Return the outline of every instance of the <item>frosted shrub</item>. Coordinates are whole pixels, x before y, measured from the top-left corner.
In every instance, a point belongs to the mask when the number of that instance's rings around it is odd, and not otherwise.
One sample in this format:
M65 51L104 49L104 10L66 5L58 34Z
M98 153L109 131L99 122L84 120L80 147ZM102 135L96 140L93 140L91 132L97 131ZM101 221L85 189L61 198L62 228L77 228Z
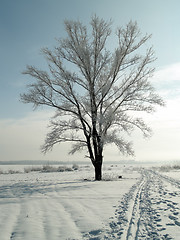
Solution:
M65 167L65 171L70 172L68 171L73 171L73 169L69 167Z
M63 166L55 167L47 165L43 166L42 172L64 172L73 171L73 169L69 167Z
M8 173L11 174L15 174L20 173L20 171L14 170L10 170L12 169L8 170Z
M171 167L169 166L161 166L160 169L160 171L165 172L169 172L167 171L171 170Z
M24 173L28 173L31 172L31 168L30 167L26 167L25 169L24 167Z
M160 171L164 172L168 172L174 170L180 170L180 165L177 164L172 166L165 165L167 166L162 166L160 167Z
M73 169L69 167L63 166L59 166L61 167L58 167L57 171L60 172L64 172L73 171Z
M172 167L176 170L180 170L180 165L175 165Z
M24 168L24 172L27 173L34 171L42 171L42 167L35 166L37 167L28 167Z
M49 165L44 165L42 169L43 172L55 172L58 170L56 168Z
M80 167L76 164L73 164L72 169L74 170L78 170L79 168Z
M60 172L64 172L65 171L65 167L61 166L59 167L58 167L57 171Z

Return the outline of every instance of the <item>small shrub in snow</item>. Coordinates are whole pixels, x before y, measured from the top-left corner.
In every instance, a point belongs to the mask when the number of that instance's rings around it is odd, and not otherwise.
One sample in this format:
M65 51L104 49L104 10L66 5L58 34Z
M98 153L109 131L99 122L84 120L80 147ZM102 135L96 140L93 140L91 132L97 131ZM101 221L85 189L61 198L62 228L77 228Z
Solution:
M25 169L24 167L24 173L28 173L31 172L31 168L30 167L26 167Z
M37 167L32 167L32 171L41 171L42 167L36 166Z
M59 167L58 167L57 171L60 172L64 172L65 171L65 167L61 166Z
M76 170L80 169L79 168L79 166L75 164L72 167L62 166L57 167L55 166L46 165L39 167L40 166L36 167L30 167L24 168L24 172L27 173L29 173L33 171L46 172L68 172Z
M49 165L45 165L45 167L44 165L42 171L45 172L64 172L73 171L73 169L69 167L64 166L54 167Z
M0 169L0 174L3 174L4 173L3 170Z
M172 167L176 170L180 170L180 165L175 165Z
M73 169L69 167L64 166L60 166L57 170L59 172L64 172L73 171Z
M11 174L15 174L20 173L20 171L14 170L10 170L12 169L8 170L8 173Z
M161 166L160 169L160 171L164 172L168 172L171 168L170 166Z
M66 166L65 171L69 171L67 172L72 171L73 171L73 169L69 167L67 167Z
M79 168L80 167L76 164L73 164L72 169L74 170L78 170Z
M58 169L49 165L44 165L42 169L43 172L56 172L57 170Z
M107 174L108 173L104 174L103 181L117 181L123 178L122 175L118 175L117 173L109 173Z
M35 167L28 167L24 168L24 172L27 173L34 171L42 171L42 167L37 166Z
M163 172L168 172L174 170L180 170L180 165L176 165L178 164L172 166L166 165L162 166L158 169Z

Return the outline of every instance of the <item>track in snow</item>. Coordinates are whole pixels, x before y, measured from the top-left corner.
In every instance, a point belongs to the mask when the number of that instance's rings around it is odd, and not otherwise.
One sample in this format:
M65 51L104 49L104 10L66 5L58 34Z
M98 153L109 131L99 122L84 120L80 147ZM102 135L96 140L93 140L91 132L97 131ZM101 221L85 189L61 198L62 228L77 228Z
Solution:
M126 194L124 196L122 200L116 210L116 217L111 221L109 225L111 230L107 232L103 231L91 232L85 236L90 239L111 239L134 240L142 240L146 239L153 240L162 240L179 239L180 233L180 182L169 177L163 176L158 173L154 171L145 169L141 169L141 177L139 181L131 187L130 191Z

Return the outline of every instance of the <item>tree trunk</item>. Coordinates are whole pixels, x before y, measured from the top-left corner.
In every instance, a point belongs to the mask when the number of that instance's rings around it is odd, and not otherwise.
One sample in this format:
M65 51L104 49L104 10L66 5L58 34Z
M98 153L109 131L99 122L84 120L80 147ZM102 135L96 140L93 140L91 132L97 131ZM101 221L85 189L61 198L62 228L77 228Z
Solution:
M102 158L101 156L99 160L99 157L98 159L95 163L94 165L95 171L95 180L98 181L102 180Z
M95 180L98 181L102 180L102 163L96 163L95 166Z

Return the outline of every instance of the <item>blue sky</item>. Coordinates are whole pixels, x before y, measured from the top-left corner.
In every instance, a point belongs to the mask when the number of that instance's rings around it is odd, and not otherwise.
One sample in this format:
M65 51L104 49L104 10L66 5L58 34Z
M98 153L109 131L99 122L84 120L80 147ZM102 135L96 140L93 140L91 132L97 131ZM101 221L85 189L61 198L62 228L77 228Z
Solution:
M138 25L143 33L148 33L153 35L151 41L157 57L155 64L157 71L153 81L159 92L164 98L167 103L166 108L160 110L154 115L146 118L155 132L150 141L145 141L136 132L132 139L135 143L136 159L139 160L180 160L180 150L178 144L180 137L180 67L180 13L179 15L180 4L179 0L166 1L162 0L153 0L149 1L141 0L30 0L0 0L0 64L1 68L0 79L0 160L48 159L59 160L59 155L67 157L68 146L56 147L54 151L44 157L39 151L39 147L42 143L47 131L46 127L48 123L49 118L53 113L49 110L45 110L41 109L36 112L32 112L32 106L22 104L19 100L19 94L24 92L26 88L26 77L20 73L25 69L27 64L33 65L41 67L45 67L45 61L40 53L40 49L46 46L50 48L56 44L55 38L65 37L65 33L63 23L64 19L80 19L87 25L93 13L108 20L112 18L114 27L125 25L130 20L137 21ZM119 158L118 154L109 147L107 150L107 158L112 156L112 150L115 158Z

